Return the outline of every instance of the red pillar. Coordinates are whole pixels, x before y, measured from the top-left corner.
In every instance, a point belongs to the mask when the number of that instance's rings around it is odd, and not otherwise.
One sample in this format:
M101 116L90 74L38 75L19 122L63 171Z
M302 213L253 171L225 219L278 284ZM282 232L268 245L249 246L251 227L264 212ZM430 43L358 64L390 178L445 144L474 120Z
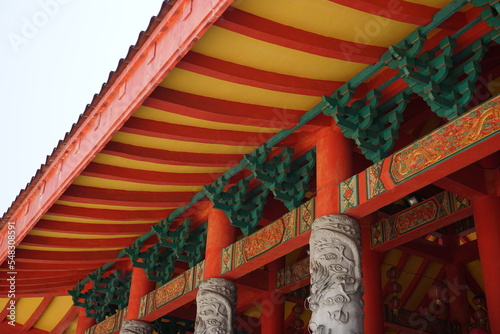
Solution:
M284 333L285 307L285 296L280 292L275 290L276 288L276 272L285 265L284 257L270 263L266 266L268 271L268 285L269 289L268 293L263 296L262 301L261 328L261 333L273 333L279 334Z
M221 267L221 259L222 249L228 246L236 241L237 228L231 226L229 220L223 211L213 208L211 208L208 216L207 237L205 260L205 279L220 277Z
M317 170L317 195L315 204L316 218L326 215L333 214L339 214L340 203L339 199L338 184L343 181L352 176L352 151L351 142L344 136L336 125L333 125L321 130L318 134L316 155L317 154L316 162Z
M363 278L364 294L363 296L364 306L363 310L365 314L364 321L364 334L380 334L384 333L383 300L382 292L381 269L382 254L371 249L371 244L370 227L369 225L361 226L362 258L361 256Z
M498 284L498 279L500 275L500 197L485 197L474 201L473 206L474 219L476 229L478 246L485 290L491 333L500 333L500 284Z
M84 334L85 330L95 325L95 319L91 318L87 318L85 310L84 308L80 308L78 316L76 334Z
M156 288L156 283L148 280L146 273L142 268L138 268L134 267L132 270L132 275L130 289L128 308L126 316L126 320L138 320L140 304L141 297L147 294Z
M467 327L470 323L469 305L468 301L466 280L465 277L465 267L460 263L455 262L446 264L446 277L449 294L450 316L450 321L460 323L462 332L463 333L467 333ZM443 237L443 245L453 250L460 246L459 236L455 234L452 226L449 226L448 235Z
M447 284L449 292L450 314L450 321L460 323L461 327L462 333L467 333L467 327L470 323L469 306L467 295L464 268L462 264L456 263L448 263L446 267Z

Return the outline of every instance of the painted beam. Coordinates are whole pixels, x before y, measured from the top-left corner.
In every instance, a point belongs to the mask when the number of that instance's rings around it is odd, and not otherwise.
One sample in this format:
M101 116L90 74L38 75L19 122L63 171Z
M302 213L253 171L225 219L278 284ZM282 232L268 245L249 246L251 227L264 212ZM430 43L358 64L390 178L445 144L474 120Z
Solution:
M196 0L180 0L175 2L164 19L160 21L149 37L132 58L115 81L85 118L81 119L79 124L52 158L53 160L43 174L32 184L31 189L20 203L16 203L9 220L16 223L16 244L19 244L36 223L103 147L150 93L198 39L225 10L230 4L232 0L216 0L212 1ZM4 261L7 255L7 229L3 228L0 234L0 262Z
M465 198L472 200L486 196L488 195L486 183L485 185L484 169L476 165L470 165L433 183L434 185Z
M262 228L250 235L223 249L222 254L222 261L221 276L227 279L233 280L242 276L289 253L293 250L305 245L309 242L310 230L313 221L315 217L315 200L311 199L299 207L293 210L274 222Z
M448 162L451 155L460 153L461 162L471 155L470 163L477 161L479 157L463 151L474 147L474 154L478 154L475 145L482 145L485 156L496 150L498 146L488 149L486 143L499 139L499 116L495 109L499 99L495 99L473 110L456 121L451 122L417 142L402 150L360 174L365 176L364 188L358 184L357 179L363 179L357 175L343 183L339 189L345 201L340 210L355 217L362 205L369 205L379 197L385 200L379 204L379 208L392 202L382 196L388 194L396 200L408 194L407 183L413 183L412 178L423 175L427 178L436 172L431 169ZM372 244L377 251L385 251L455 221L470 215L470 201L445 192L389 219L384 220L391 229L384 234L380 223L374 227ZM239 277L282 255L281 250L286 243L288 253L293 240L296 249L305 243L299 236L286 241L284 236L288 229L296 224L295 218L300 209L296 209L287 216L230 246L223 251L223 267L221 272L223 276L232 279ZM409 159L404 153L417 150L413 146L425 151L427 143L435 141L436 133L440 134L445 133L449 134L459 130L464 123L470 123L469 129L479 129L478 133L464 133L466 140L444 152L440 152L436 159L423 163L418 159L416 164L412 155ZM406 226L403 217L415 215L420 218L426 218L412 226ZM432 146L428 148L431 157L441 151L440 147ZM266 235L266 244L253 241L263 239L259 234ZM394 196L396 188L400 188L405 191ZM414 185L416 190L424 185L420 182ZM384 168L385 161L392 165ZM360 202L360 192L365 202ZM392 174L393 178L389 178L387 174ZM358 215L361 217L371 212ZM396 219L402 220L400 225ZM395 231L396 235L388 234ZM384 170L386 175L381 175ZM407 169L401 169L403 165ZM371 208L374 212L377 208Z
M377 210L382 207L449 175L496 152L500 146L500 95L493 99L473 109L467 113L448 123L415 142L340 184L339 189L341 196L340 206L341 212L348 214L356 218L361 218Z
M402 211L371 226L371 245L374 250L381 252L397 247L445 226L471 215L473 210L470 205L470 201L448 192L443 192L416 205Z
M302 260L296 262L281 269L277 271L276 278L276 289L281 292L285 294L289 293L310 284L310 274L309 270L310 260L308 256Z

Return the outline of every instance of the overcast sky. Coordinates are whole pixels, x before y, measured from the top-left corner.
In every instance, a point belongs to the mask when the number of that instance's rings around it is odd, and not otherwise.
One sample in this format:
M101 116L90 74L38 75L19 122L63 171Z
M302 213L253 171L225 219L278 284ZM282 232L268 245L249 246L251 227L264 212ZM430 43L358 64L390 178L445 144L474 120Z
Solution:
M8 208L21 188L25 187L45 159L70 128L106 80L110 71L115 70L119 59L126 56L129 46L136 43L139 32L146 29L150 18L158 13L161 6L162 0L0 0L0 135L0 215Z

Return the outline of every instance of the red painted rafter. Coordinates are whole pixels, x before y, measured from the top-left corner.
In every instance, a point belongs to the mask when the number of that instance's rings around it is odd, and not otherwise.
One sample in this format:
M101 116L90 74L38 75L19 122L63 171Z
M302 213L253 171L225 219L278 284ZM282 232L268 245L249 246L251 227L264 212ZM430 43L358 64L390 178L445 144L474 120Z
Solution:
M52 297L45 297L36 309L31 315L28 320L24 323L22 329L23 331L27 331L31 329L31 328L36 322L46 309L52 300Z
M416 311L421 314L426 314L431 301L427 294L427 293L423 294L422 294L420 302L417 307L415 311ZM433 284L438 283L442 283L446 276L446 267L444 264L436 276Z
M66 313L56 326L51 330L51 334L62 334L71 323L78 315L79 310L76 306L72 306Z
M47 292L51 292L56 289L62 288L66 290L66 291L72 289L77 283L80 279L75 279L75 280L59 282L50 283L38 285L20 286L16 286L16 293L19 293L19 295L24 295L28 294L35 293L39 294L45 291ZM5 294L9 290L2 287L0 290L0 294Z
M149 94L190 48L192 44L209 28L211 24L230 4L231 0L217 0L208 2L203 0L189 0L189 11L182 9L188 4L187 0L181 0L174 3L163 19L149 33L149 38L137 50L114 81L91 109L53 155L49 166L31 184L29 188L7 213L8 219L16 222L17 229L17 245L80 173ZM0 262L4 261L7 255L7 231L4 227L0 236Z
M9 312L8 308L10 304L10 300L16 300L21 297L17 296L15 297L17 298L9 298L9 300L0 313L0 323L1 323L5 320L7 315L8 315L10 311ZM8 295L6 294L5 294L6 296Z
M49 271L59 272L61 271L65 272L68 271L68 265L60 263L46 264L24 262L16 263L16 272L25 272L40 271L38 272ZM90 271L96 268L96 266L93 262L89 264L81 263L78 266L79 270L87 269ZM12 271L8 269L7 263L3 263L0 267L0 271L5 272Z
M30 289L22 289L24 290L16 293L17 298L32 298L45 297L49 297L68 296L68 290L72 289L76 283L75 284L71 284L67 286L60 286L55 288L53 287L46 287L34 289L28 288ZM4 293L2 290L0 293Z
M270 107L217 99L198 95L177 91L159 86L151 94L143 103L144 106L199 119L210 121L232 124L255 126L267 128L290 128L297 125L300 117L304 114L305 110L298 110ZM300 129L306 131L315 131L323 125L319 119L314 119Z
M138 237L131 237L107 239L86 239L64 238L45 237L41 236L29 235L23 240L23 245L30 246L44 247L61 248L88 248L89 253L94 248L122 248L130 246ZM99 233L99 230L94 230L95 235Z
M236 146L257 146L262 144L273 136L273 133L262 133L212 129L181 125L133 117L120 129L120 132L157 138L183 141L186 142L192 142ZM296 141L296 135L292 134L286 141L291 144Z
M73 282L77 282L82 279L86 277L86 273L81 273L83 274L70 276L56 278L52 277L52 278L28 280L16 281L16 291L22 291L23 288L29 288L37 286L44 287L52 286L56 286L59 284L62 286L67 283L70 284ZM9 285L2 282L0 285L0 289L8 289Z
M422 238L417 238L403 245L399 245L397 248L405 252L430 260L434 262L443 263L449 263L453 261L453 257L451 251L447 248Z
M36 328L32 328L28 331L24 331L22 328L24 327L18 323L14 326L9 325L5 320L4 322L0 323L0 331L1 333L16 334L53 334L46 331Z
M20 298L35 297L58 296L63 296L67 295L67 291L73 288L77 283L79 281L85 278L90 271L79 276L74 276L74 278L63 278L59 280L52 278L44 280L39 279L40 283L36 283L23 285L23 284L16 285L16 295ZM0 293L3 295L7 295L9 291L9 287L1 285L0 288Z
M97 265L101 263L124 260L126 259L117 259L116 257L120 250L106 251L76 252L70 252L60 251L56 252L52 251L42 251L38 250L36 251L21 249L16 250L16 263L32 263L55 264L60 264L64 263L77 265L77 263L88 264L93 263Z
M65 277L69 277L77 275L83 275L91 271L88 269L83 269L75 268L70 271L37 271L33 270L29 272L25 271L16 271L16 282L18 281L22 283L22 281L33 281L39 279L58 278ZM10 276L5 272L0 272L0 281L3 282Z
M256 39L284 47L325 57L367 64L372 64L378 61L380 57L386 50L386 48L376 46L361 44L330 37L324 36L282 24L233 8L224 13L223 17L214 24L217 26ZM358 54L349 54L346 50L350 49L362 49L363 51Z
M329 95L343 84L342 82L319 80L294 76L262 70L229 62L201 54L190 51L176 67L199 74L234 83L270 90L295 94L316 96Z
M89 187L85 186L71 185L62 197L59 199L63 201L96 204L126 206L155 207L167 207L182 206L190 202L189 201L196 192L159 192L133 191L109 189Z
M132 235L148 233L151 227L156 224L156 222L148 224L90 224L65 222L46 220L40 220L34 230L40 231L53 232L77 234L115 235Z
M160 164L186 166L209 167L233 167L228 164L226 159L231 160L241 159L241 154L229 154L225 155L205 153L201 153L181 152L150 148L136 146L115 142L109 142L106 146L101 152L101 153L120 157L133 160L142 161Z
M329 1L361 11L379 16L381 24L387 19L418 25L424 26L431 22L433 17L440 9L424 5L403 1L381 0L359 0L355 1L349 0L329 0ZM464 14L459 12L454 15L439 27L445 29L458 29L462 27L466 24Z
M175 173L150 171L106 165L97 163L91 163L81 175L107 179L158 185L171 185L194 186L198 186L212 183L216 179L215 175L208 173Z
M423 274L429 265L430 264L430 260L426 259L424 259L419 267L415 273L414 276L409 284L403 293L400 298L404 309L406 304L412 295L414 294L416 286L418 285L421 279Z
M475 295L480 295L484 296L485 295L484 291L476 280L471 274L467 268L465 266L464 270L465 280L468 287L472 292Z
M47 214L62 217L72 217L88 219L94 219L120 221L126 222L129 221L136 221L161 220L168 216L174 209L154 210L120 210L100 209L80 207L68 206L69 205L54 204Z

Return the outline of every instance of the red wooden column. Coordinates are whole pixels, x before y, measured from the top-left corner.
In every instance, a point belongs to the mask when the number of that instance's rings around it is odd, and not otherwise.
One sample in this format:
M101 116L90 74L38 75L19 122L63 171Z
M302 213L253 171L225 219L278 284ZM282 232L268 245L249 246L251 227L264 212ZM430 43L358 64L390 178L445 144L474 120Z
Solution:
M474 201L473 206L473 210L481 265L483 276L491 333L500 333L500 284L498 284L498 279L500 275L500 197L489 196Z
M275 290L276 288L276 272L285 265L284 257L270 263L266 266L269 273L268 278L268 283L269 291L263 296L262 301L261 328L261 333L275 333L279 334L284 333L285 303L285 296L280 292Z
M138 320L140 304L141 297L147 294L156 288L156 283L148 280L146 273L142 268L133 267L132 271L132 275L130 289L128 308L126 316L126 320Z
M338 187L339 183L352 176L352 151L351 142L343 135L338 127L332 123L332 125L321 130L318 134L316 145L317 186L316 209L316 218L326 215L333 214L339 214L339 207L340 207Z
M88 318L86 315L86 311L84 308L80 307L78 315L76 334L84 334L85 330L93 326L96 322L94 318ZM82 291L82 293L84 293L88 291L88 290L92 288L92 282L87 282L89 283L86 283Z
M370 232L370 225L361 225L361 232L362 254L361 258L364 292L363 298L364 304L363 310L365 315L364 320L364 334L380 334L384 333L383 301L381 275L381 268L382 254L371 249Z
M223 211L211 207L208 217L207 238L205 257L205 279L220 277L221 267L221 259L222 249L228 246L236 241L237 230L238 229L230 225L230 221Z
M467 333L467 327L470 323L469 305L466 288L467 288L465 276L465 268L461 263L454 262L446 264L446 272L447 284L449 292L450 314L450 320L454 322L460 323L461 327L462 333ZM459 245L459 236L454 234L453 227L449 226L448 235L444 236L442 244L450 249L456 249Z
M76 334L84 334L85 330L95 325L95 319L91 318L87 318L85 310L84 308L80 308L78 316L78 320L77 325Z

